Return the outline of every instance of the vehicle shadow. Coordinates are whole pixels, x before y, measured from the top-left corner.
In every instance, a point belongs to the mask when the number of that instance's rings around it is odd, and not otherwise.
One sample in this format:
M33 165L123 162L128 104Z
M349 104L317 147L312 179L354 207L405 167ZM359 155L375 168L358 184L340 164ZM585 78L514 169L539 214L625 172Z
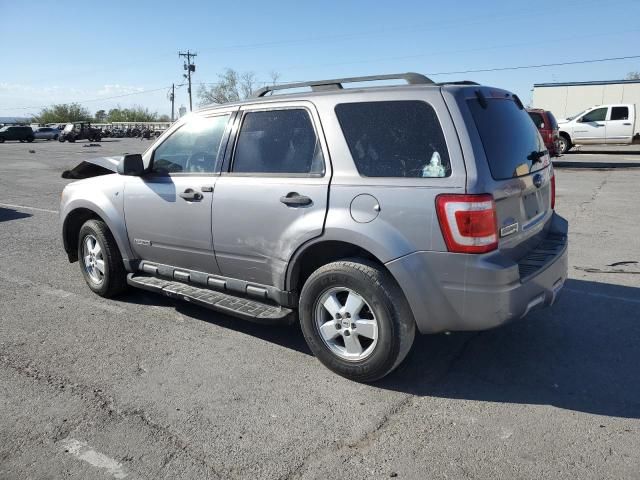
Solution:
M0 222L2 222L20 219L31 217L33 215L26 213L17 211L13 209L0 207Z
M181 314L198 320L229 329L279 345L304 354L311 355L311 352L307 346L298 323L290 326L284 325L273 326L255 323L217 312L179 300L175 300L158 294L135 289L130 289L127 294L118 298L118 300L134 304L172 307Z
M409 358L397 372L380 382L377 386L418 395L458 399L557 406L565 409L617 417L640 418L640 288L629 287L578 280L568 280L560 297L553 307L531 313L525 320L490 331L418 337ZM441 368L434 374L429 367L441 364Z
M496 402L544 405L614 417L640 418L640 288L636 288L578 280L568 280L562 293L553 307L533 312L525 319L490 331L417 336L411 353L396 371L373 385L378 388L404 392L412 395ZM132 303L175 307L181 314L236 331L306 354L311 355L298 325L277 327L255 324L147 292L133 291L120 299Z

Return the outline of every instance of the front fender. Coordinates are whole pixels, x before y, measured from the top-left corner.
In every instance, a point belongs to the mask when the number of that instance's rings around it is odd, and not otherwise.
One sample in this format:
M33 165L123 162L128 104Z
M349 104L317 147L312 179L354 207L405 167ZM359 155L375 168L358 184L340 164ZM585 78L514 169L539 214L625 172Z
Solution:
M123 181L118 175L107 175L79 181L68 185L63 192L60 211L61 227L66 250L65 234L68 222L74 212L83 209L92 211L103 220L113 235L124 261L133 260L135 256L130 246L127 234L124 214L123 191Z

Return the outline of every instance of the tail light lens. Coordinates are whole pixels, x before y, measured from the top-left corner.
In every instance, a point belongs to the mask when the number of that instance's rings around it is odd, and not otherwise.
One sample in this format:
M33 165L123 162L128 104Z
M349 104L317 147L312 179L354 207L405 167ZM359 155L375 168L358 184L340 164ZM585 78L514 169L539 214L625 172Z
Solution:
M551 209L553 210L555 209L556 193L556 180L555 173L553 173L551 177Z
M488 194L476 195L456 194L439 195L436 199L436 209L441 230L449 252L462 253L483 253L495 250L498 246L498 240L496 206L492 196Z

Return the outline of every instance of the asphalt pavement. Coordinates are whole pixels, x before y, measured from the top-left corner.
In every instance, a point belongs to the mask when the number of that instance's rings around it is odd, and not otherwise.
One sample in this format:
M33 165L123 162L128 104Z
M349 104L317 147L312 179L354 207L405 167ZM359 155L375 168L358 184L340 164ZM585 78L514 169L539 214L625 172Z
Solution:
M570 221L570 277L554 307L533 312L525 319L491 331L417 337L412 354L396 372L373 386L351 382L328 371L310 354L298 327L262 327L135 289L115 301L102 299L86 288L77 264L69 264L61 246L57 212L63 181L61 172L92 156L142 152L151 142L132 139L111 139L95 147L57 142L7 143L0 145L0 479L116 478L141 479L211 478L216 479L369 479L373 478L602 479L638 478L640 470L640 263L640 168L557 168L557 211ZM602 162L628 157L640 163L640 154L602 152L567 154Z

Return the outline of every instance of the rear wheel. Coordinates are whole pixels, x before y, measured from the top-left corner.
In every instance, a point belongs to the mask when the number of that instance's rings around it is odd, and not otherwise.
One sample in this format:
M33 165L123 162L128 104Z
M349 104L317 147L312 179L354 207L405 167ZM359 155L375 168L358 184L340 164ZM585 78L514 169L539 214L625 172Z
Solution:
M63 136L59 136L58 139L58 140L60 143L64 143L65 139Z
M31 136L27 138L27 142L31 143L33 142L35 138L32 136Z
M80 229L78 241L78 257L81 270L87 284L92 291L103 297L112 297L126 290L126 273L120 252L113 236L104 222L92 219L87 221Z
M1 137L0 138L0 143L4 143L5 139Z
M573 146L569 138L565 136L560 136L558 142L558 146L560 154L564 154L569 151L572 147Z
M331 263L320 268L309 277L301 292L299 310L302 329L306 340L314 355L328 368L345 377L356 381L371 382L380 379L395 369L408 354L415 336L415 322L405 298L400 289L388 272L378 265L363 259L354 259Z

